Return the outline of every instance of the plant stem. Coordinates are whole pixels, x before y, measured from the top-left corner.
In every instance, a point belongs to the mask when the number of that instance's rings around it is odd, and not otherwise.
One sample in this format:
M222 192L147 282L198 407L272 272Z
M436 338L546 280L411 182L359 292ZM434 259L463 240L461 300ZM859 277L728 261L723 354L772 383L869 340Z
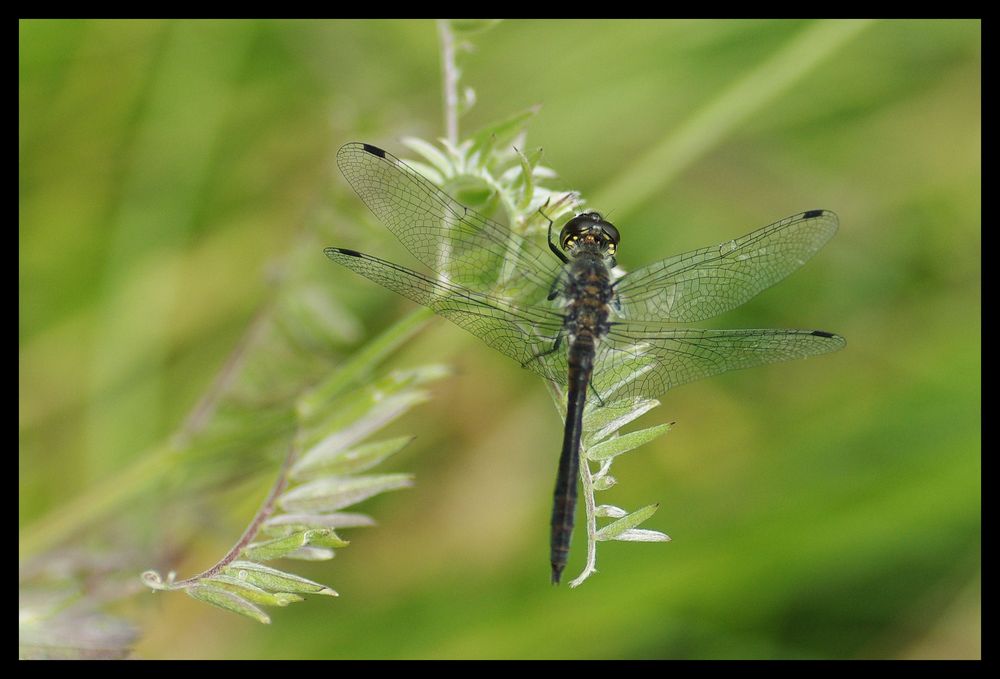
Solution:
M578 577L570 581L569 586L574 589L596 572L596 546L597 540L595 491L593 485L593 476L586 456L581 445L580 456L580 477L583 488L583 494L585 502L587 537L587 560L584 568Z
M448 20L441 19L437 21L441 45L443 97L446 137L453 146L458 144L458 108L459 104L458 91L458 71L455 59L455 41Z
M209 569L193 577L172 583L171 589L180 588L197 581L217 574L230 563L238 558L241 553L253 540L259 531L261 526L274 512L278 496L282 493L287 485L291 466L296 457L296 446L291 444L271 490L253 519L237 542L222 559Z

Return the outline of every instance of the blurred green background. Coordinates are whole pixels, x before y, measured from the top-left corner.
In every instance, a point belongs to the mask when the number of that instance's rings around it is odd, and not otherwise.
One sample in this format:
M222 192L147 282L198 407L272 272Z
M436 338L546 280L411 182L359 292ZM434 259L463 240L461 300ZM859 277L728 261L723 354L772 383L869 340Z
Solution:
M980 653L981 24L977 21L883 21L870 23L739 122L715 125L716 136L675 167L642 165L643 199L628 201L615 181L636 175L636 160L709 112L720 93L745 84L753 97L769 84L747 81L748 74L815 26L801 21L510 21L476 37L476 52L462 55L463 83L476 88L478 103L461 122L464 133L540 102L528 138L565 182L611 216L624 234L619 261L627 269L679 252L728 240L802 209L829 208L841 216L841 232L801 271L712 326L824 328L845 335L848 349L831 356L728 374L671 391L640 423L677 422L673 432L615 463L619 486L600 497L623 507L662 503L648 526L672 535L669 544L603 543L598 551L598 574L576 590L548 585L548 519L562 425L541 382L445 321L434 320L390 366L417 365L442 357L457 374L433 386L434 399L397 424L419 438L390 466L416 472L417 486L365 504L381 525L349 532L353 543L333 560L297 569L342 593L271 611L274 624L261 626L178 594L124 596L114 610L139 626L138 656L182 658L491 658L978 657ZM443 136L438 32L431 21L21 21L19 28L19 521L22 540L72 501L129 475L150 451L176 431L282 277L273 267L295 242L315 245L314 282L357 317L358 332L326 352L334 364L413 305L324 261L322 245L354 247L414 266L350 191L332 161L344 141L369 141L406 156L400 136ZM237 493L184 495L145 490L66 538L132 546L121 568L128 582L170 550L182 577L207 567L235 541L277 469L274 459L258 459ZM567 575L578 573L586 549L578 530ZM197 519L164 527L163 516L195 506Z

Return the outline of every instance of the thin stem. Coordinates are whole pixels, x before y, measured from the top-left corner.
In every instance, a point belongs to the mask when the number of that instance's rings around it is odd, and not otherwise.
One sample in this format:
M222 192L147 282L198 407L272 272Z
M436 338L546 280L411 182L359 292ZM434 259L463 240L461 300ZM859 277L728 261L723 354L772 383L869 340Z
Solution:
M458 80L459 74L455 59L455 41L448 20L441 19L437 21L441 44L443 99L446 137L451 145L455 146L458 142L458 109L459 105L458 88Z
M181 447L187 444L193 436L200 432L215 411L221 398L238 374L240 369L244 363L249 350L265 326L264 320L268 320L270 308L265 306L259 309L236 346L230 354L208 389L185 420L175 439L176 446Z
M581 445L580 456L580 478L582 482L586 513L587 541L587 559L586 564L580 575L569 583L570 588L575 588L596 572L596 548L597 538L595 493L593 483L593 475L584 451Z
M273 513L277 504L277 499L284 490L288 483L291 466L296 457L297 449L293 443L289 449L270 492L253 519L237 542L221 560L209 569L193 577L172 583L171 589L180 588L216 574L237 558L258 534L261 526Z

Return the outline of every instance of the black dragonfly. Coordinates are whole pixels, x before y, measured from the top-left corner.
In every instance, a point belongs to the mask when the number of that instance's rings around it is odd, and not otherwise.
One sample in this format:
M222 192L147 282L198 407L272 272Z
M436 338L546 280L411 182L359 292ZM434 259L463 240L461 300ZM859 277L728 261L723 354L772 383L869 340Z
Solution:
M737 239L664 259L615 278L612 271L621 234L597 212L584 212L567 221L554 244L549 222L548 249L458 203L405 163L378 147L357 142L345 144L337 154L338 166L361 199L416 258L438 275L427 275L347 248L326 248L326 256L379 284L435 311L537 374L562 386L567 392L567 412L551 522L551 575L557 584L567 561L576 503L583 410L589 393L601 404L624 404L657 397L678 385L731 370L821 354L844 347L844 338L821 330L721 330L677 329L671 324L703 320L737 307L799 268L833 236L839 223L833 211L813 210L796 214Z

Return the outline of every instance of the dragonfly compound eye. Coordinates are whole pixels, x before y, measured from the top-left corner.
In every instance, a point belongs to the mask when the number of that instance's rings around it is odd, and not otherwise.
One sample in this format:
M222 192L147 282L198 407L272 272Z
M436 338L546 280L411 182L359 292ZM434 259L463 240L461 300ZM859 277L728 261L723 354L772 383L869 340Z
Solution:
M561 231L560 238L560 245L564 250L574 243L580 238L591 231L595 222L594 217L591 213L584 213L575 217L566 223Z
M618 230L597 212L589 212L578 215L565 224L560 235L560 244L564 250L575 245L579 241L601 244L613 252L620 238Z
M608 241L613 252L620 240L620 234L617 228L611 223L606 221L602 221L601 226L604 234Z

